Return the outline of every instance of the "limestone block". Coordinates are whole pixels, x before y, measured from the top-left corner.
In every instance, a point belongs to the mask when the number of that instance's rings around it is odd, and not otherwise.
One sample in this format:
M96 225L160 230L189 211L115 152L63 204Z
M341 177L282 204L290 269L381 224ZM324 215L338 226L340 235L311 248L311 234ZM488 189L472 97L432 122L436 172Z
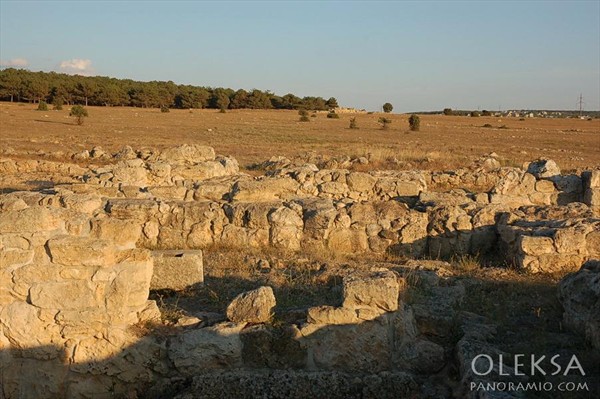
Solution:
M221 323L210 327L185 331L171 339L167 354L177 370L185 376L192 376L203 370L239 367L242 362L242 342L240 338L240 332L245 327L245 323Z
M107 240L122 248L134 248L142 232L142 227L138 223L127 220L123 220L114 218L102 218L92 220L92 234L99 239L103 240Z
M202 251L198 250L168 250L164 251L153 251L152 255L154 262L154 271L151 282L150 289L161 289L182 290L186 288L203 282L203 264Z
M384 270L373 271L363 275L353 275L345 277L343 281L343 307L353 309L364 307L371 307L377 309L382 312L388 312L397 310L398 306L398 298L400 290L400 286L397 275L391 271L383 269Z
M353 172L347 175L347 184L350 191L357 191L363 193L372 192L378 179L367 173L357 172Z
M215 160L215 152L213 148L196 144L191 145L183 144L182 145L166 149L161 152L157 160L172 164L196 164L205 161L211 161Z
M33 233L43 231L48 231L60 229L64 226L64 219L65 211L58 208L35 206L15 211L4 212L0 214L0 233Z
M320 369L341 371L366 372L370 373L389 369L390 365L392 346L389 334L390 330L389 322L385 316L381 316L376 320L363 322L358 324L336 325L306 324L300 331L305 338L305 344L312 353L315 366Z
M555 251L554 244L552 238L548 237L538 236L531 236L523 235L519 237L517 244L522 253L534 256L544 254L551 253Z
M103 305L97 299L91 287L87 282L79 280L70 280L68 281L50 282L33 284L29 291L30 300L32 305L45 309L62 309L67 310L84 309Z
M541 193L551 193L555 191L555 187L552 181L546 180L538 180L535 184L535 190Z
M115 246L111 242L91 237L62 236L48 241L47 245L53 263L68 266L111 266L115 264L116 250Z
M318 307L312 307L308 309L307 322L315 324L328 324L332 325L353 324L360 322L356 310L343 307L323 306Z

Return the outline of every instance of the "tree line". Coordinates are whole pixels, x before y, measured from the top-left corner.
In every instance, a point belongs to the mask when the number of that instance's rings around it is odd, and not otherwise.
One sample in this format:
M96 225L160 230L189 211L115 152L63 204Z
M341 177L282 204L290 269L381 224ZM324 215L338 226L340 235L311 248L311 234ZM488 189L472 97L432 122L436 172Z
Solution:
M0 71L0 100L36 103L42 101L71 105L76 104L102 106L127 106L151 108L160 108L164 107L185 109L194 108L239 109L291 109L328 110L338 106L336 99L332 97L327 100L321 97L299 97L291 93L279 96L269 91L222 88L216 88L177 84L171 81L154 81L146 82L98 76L91 77L51 72L33 72L22 69L7 68Z

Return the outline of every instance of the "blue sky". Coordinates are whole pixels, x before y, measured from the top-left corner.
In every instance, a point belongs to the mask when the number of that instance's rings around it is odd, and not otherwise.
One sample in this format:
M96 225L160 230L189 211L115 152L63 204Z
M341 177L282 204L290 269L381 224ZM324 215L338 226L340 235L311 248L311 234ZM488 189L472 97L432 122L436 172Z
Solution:
M0 1L0 58L4 66L24 66L31 70L75 72L141 80L165 80L194 85L270 90L278 94L333 96L343 105L375 110L389 100L399 113L416 110L525 108L574 109L579 95L583 93L586 109L600 110L600 1L508 1L334 2L330 1L278 2L244 2L78 1Z

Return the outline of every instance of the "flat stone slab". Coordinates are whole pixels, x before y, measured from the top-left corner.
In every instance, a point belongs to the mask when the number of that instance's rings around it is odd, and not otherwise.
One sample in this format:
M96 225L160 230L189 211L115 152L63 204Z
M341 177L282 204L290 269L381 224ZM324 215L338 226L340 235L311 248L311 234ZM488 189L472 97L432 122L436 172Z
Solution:
M152 277L150 289L155 290L163 289L182 290L188 287L199 283L203 283L203 259L201 250L161 250L159 251L152 251L152 256L154 260L154 272Z

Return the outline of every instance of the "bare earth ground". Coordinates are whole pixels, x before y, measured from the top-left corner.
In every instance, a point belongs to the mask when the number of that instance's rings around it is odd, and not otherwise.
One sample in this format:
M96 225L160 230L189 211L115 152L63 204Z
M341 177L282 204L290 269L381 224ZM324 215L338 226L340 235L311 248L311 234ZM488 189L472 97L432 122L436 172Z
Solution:
M325 113L319 113L307 123L300 123L297 111L267 110L231 110L224 114L211 110L173 110L169 113L161 113L158 109L89 107L89 117L82 126L75 125L73 118L68 117L68 107L61 111L37 111L33 104L0 103L0 147L24 151L72 151L88 149L100 144L105 150L116 150L127 144L135 148L146 146L162 148L183 143L212 145L219 154L235 156L244 170L275 155L290 157L312 151L322 155L337 156L341 155L360 156L371 154L371 168L393 168L389 161L395 159L400 167L440 170L457 168L486 153L495 152L509 164L518 165L539 157L554 159L564 171L600 166L600 120L519 118L480 117L476 118L435 115L421 115L421 132L408 132L407 115L387 114L392 121L389 130L381 130L376 120L383 114L341 114L339 119L327 119ZM350 117L356 117L359 130L348 130ZM484 129L485 123L493 126Z

